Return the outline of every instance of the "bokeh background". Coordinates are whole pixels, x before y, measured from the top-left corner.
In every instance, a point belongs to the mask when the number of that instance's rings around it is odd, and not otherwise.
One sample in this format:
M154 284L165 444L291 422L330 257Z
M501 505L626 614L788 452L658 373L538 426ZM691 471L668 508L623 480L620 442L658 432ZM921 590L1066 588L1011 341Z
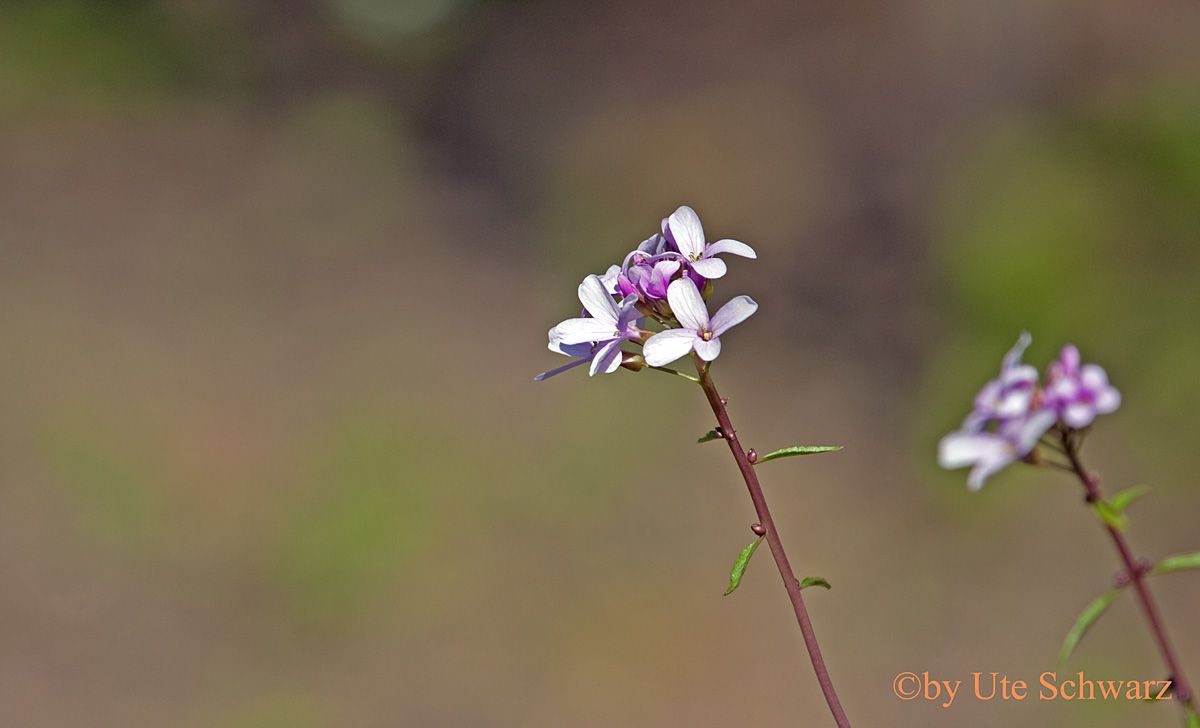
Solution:
M10 1L0 5L0 701L3 726L779 726L829 723L785 597L767 558L756 559L737 594L720 597L754 513L724 448L693 443L712 424L701 396L683 382L650 373L530 380L563 360L545 350L545 329L574 312L577 280L617 260L681 202L696 206L713 236L742 238L760 251L758 263L734 262L716 296L751 293L763 308L729 337L715 374L749 445L844 444L841 454L774 463L762 472L798 571L827 577L835 588L810 595L812 616L850 716L861 726L1176 726L1172 705L959 702L950 710L893 698L890 680L902 670L966 679L977 669L1037 681L1081 607L1110 583L1117 561L1070 479L1016 468L969 495L962 474L937 471L934 450L1023 327L1036 335L1029 359L1044 364L1066 340L1107 366L1126 401L1092 436L1086 455L1109 489L1149 482L1155 492L1134 507L1131 539L1150 558L1200 548L1200 386L1200 5L1182 0L962 2L316 0ZM1071 666L1100 678L1163 676L1134 605L1123 599L1085 640ZM1154 584L1193 680L1200 680L1200 575L1160 577Z

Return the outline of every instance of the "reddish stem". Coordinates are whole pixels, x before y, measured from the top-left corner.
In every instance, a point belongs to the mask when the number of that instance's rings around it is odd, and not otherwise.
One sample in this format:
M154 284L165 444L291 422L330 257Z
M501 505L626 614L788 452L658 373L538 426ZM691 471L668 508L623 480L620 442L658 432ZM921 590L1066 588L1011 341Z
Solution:
M765 536L790 599L819 684L838 728L850 728L850 723L841 705L826 666L801 593L801 587L792 570L756 474L754 466L743 449L728 415L724 401L720 396L709 374L707 365L697 358L696 363L701 385L720 427L721 436L727 443L746 484L761 526L765 529Z
M1104 524L1123 562L1129 582L1134 587L1140 607L1173 682L1174 694L1185 709L1193 709L1193 694L1170 641L1160 614L1145 579L1146 571L1139 566L1123 533L1112 525ZM1075 473L1085 487L1088 503L1100 502L1102 496L1098 479L1086 470L1079 457L1077 444L1065 430L1061 435L1065 452Z

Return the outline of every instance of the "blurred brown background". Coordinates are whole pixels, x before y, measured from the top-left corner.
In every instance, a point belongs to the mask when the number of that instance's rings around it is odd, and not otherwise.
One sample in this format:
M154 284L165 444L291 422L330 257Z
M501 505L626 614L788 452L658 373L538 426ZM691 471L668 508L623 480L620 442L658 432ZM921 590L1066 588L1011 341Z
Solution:
M798 570L833 582L808 602L849 716L860 726L1174 726L1172 705L957 702L951 710L895 699L890 681L905 669L965 680L976 669L1037 681L1080 608L1109 584L1117 562L1071 480L1053 473L1012 469L972 496L962 474L937 471L934 450L1023 327L1035 333L1029 360L1042 365L1068 340L1108 368L1126 403L1096 429L1086 453L1110 490L1145 481L1156 491L1133 509L1132 539L1147 557L1200 548L1197 362L1200 358L1200 6L1193 2L515 2L464 0L13 2L0 3L0 463L0 724L7 726L782 726L830 724L770 560L757 558L736 595L720 596L754 514L726 452L693 441L712 424L700 395L684 383L645 372L588 379L580 370L536 386L531 375L564 361L545 350L545 329L574 312L577 281L617 260L681 202L695 205L713 237L738 237L759 249L758 263L734 262L716 297L750 293L763 308L729 337L715 374L749 445L842 443L844 452L764 468L766 487ZM1098 677L1158 679L1162 671L1133 602L1122 600L1086 639L1070 666ZM1158 578L1154 584L1193 680L1200 681L1200 576Z

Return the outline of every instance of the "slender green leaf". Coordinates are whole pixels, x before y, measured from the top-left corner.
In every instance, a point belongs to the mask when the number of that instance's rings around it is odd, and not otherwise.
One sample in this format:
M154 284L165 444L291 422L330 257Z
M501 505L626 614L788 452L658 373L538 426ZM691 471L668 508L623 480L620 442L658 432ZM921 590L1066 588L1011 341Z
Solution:
M1150 573L1155 575L1169 573L1177 571L1195 569L1200 569L1200 552L1195 553L1174 555L1164 558L1154 565Z
M714 430L710 430L702 436L696 441L699 443L703 443L718 439L720 438L715 429Z
M1112 509L1118 513L1123 513L1132 503L1148 493L1151 489L1146 485L1137 485L1121 491L1115 494L1109 501Z
M1102 594L1087 606L1081 613L1067 635L1060 651L1059 658L1060 664L1065 664L1083 637L1093 624L1099 619L1118 596L1120 590L1112 589Z
M1128 524L1128 518L1114 508L1109 502L1102 499L1092 503L1092 509L1101 522L1119 531L1124 531Z
M801 580L800 585L801 589L807 588L813 586L820 586L830 590L832 587L830 583L825 579L821 577L809 577L805 577Z
M1187 709L1186 722L1185 728L1200 728L1200 713L1196 709L1189 706Z
M781 449L758 458L757 464L780 458L816 454L839 451L843 449L842 446L795 446Z
M724 595L729 595L739 586L750 559L765 537L759 537L742 550L734 564L731 571L729 585Z

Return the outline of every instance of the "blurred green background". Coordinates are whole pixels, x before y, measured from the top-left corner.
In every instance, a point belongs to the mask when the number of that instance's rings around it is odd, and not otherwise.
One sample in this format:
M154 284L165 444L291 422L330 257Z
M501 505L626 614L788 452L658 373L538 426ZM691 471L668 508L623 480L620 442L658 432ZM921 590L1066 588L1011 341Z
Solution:
M1086 454L1110 490L1145 481L1156 491L1133 509L1132 541L1150 558L1200 548L1196 368L1200 352L1200 7L1191 1L835 2L359 0L12 1L0 4L0 422L0 724L7 726L789 726L829 722L784 594L767 559L756 559L738 593L722 599L730 562L750 537L751 506L723 447L693 443L712 423L698 390L652 373L530 380L563 360L545 350L545 329L574 312L577 280L614 262L681 202L695 205L713 237L739 237L759 249L759 263L733 263L716 296L750 293L763 309L730 337L715 373L745 439L762 450L799 442L845 444L837 455L771 464L765 482L798 571L833 582L808 602L848 713L861 726L1175 726L1172 705L959 702L950 710L893 698L891 678L907 670L965 679L976 669L1037 681L1078 611L1111 581L1117 561L1069 479L1013 468L972 496L962 474L937 471L934 450L1023 327L1036 336L1028 360L1043 364L1068 340L1108 368L1125 404L1094 433ZM1133 603L1122 600L1085 640L1071 666L1098 677L1159 679L1163 673ZM1200 578L1176 574L1154 583L1193 682L1200 680Z

